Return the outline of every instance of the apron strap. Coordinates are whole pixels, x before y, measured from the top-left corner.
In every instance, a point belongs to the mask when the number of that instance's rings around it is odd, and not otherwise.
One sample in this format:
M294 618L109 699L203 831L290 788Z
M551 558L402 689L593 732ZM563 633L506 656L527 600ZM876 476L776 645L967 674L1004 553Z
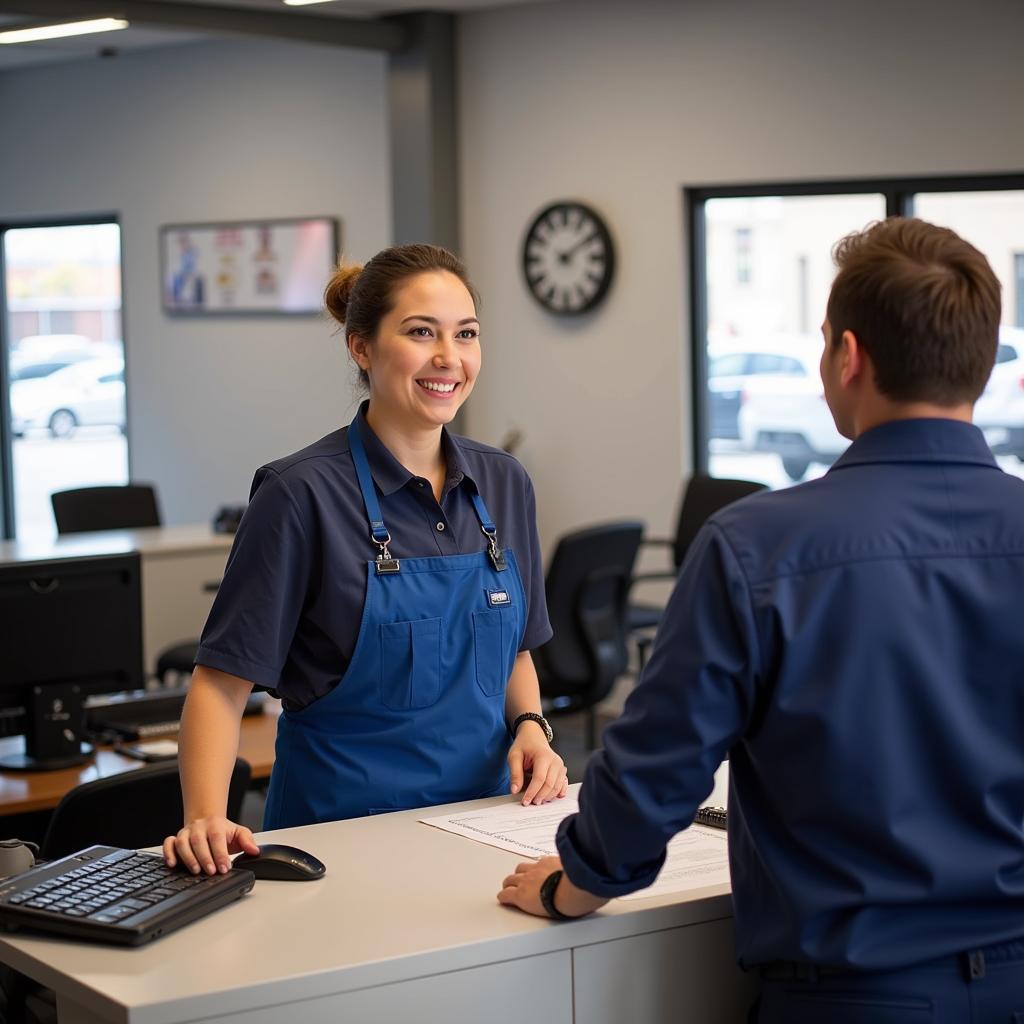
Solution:
M351 453L369 522L371 537L378 545L390 543L391 538L383 520L363 442L358 427L358 414L351 424L347 435Z
M482 532L488 540L488 554L496 571L504 571L507 567L507 561L503 553L498 546L495 525L474 482L471 489L471 499L479 521Z
M388 548L391 538L383 519L364 446L359 430L357 414L350 425L347 436L369 523L371 538L381 549L378 561L393 562L395 567L385 571L397 571L397 560L392 560ZM476 486L473 481L470 496L483 534L487 537L489 544L489 555L497 570L501 571L507 568L507 561L497 545L495 525Z

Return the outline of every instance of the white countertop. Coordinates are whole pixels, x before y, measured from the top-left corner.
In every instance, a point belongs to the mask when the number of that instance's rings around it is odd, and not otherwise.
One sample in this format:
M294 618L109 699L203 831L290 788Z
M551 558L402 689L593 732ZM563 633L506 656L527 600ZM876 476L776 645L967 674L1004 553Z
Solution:
M176 555L191 551L205 551L230 548L234 535L214 533L209 524L189 524L185 525L71 534L55 538L5 541L0 542L0 564L7 564L136 552L149 556Z
M129 950L45 939L0 937L0 959L115 1020L152 1024L274 1005L673 928L732 916L729 886L718 885L684 896L611 903L597 914L573 923L555 923L501 907L495 899L502 879L522 858L418 823L422 809L262 834L260 840L283 842L310 851L328 866L324 879L308 882L257 882L253 892L240 901L147 946ZM430 814L501 802L491 799L430 810Z

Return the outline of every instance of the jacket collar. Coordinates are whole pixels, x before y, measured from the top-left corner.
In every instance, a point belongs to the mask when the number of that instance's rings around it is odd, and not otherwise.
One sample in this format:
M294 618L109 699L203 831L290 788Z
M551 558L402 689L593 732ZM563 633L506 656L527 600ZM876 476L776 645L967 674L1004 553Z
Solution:
M832 471L863 464L924 462L947 463L972 463L999 469L979 427L970 423L944 418L928 418L891 421L872 428L858 437L832 467Z

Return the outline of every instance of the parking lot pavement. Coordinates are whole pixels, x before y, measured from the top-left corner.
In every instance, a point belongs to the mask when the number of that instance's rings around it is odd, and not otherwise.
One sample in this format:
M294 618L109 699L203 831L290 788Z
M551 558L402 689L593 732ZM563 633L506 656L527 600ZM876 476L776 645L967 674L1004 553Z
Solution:
M49 496L54 491L83 486L128 483L127 441L118 429L106 427L82 427L67 439L54 439L44 434L31 435L13 441L14 486L16 534L22 540L52 538L56 533Z

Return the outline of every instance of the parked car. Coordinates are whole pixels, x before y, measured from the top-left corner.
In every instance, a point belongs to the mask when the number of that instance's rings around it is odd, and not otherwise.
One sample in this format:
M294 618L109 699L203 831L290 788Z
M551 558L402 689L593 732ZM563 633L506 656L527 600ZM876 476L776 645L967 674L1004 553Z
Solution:
M108 357L82 361L55 371L44 377L15 381L10 388L13 433L17 438L32 430L48 430L54 438L69 437L78 426L109 425L125 429L125 411L124 362L120 357Z
M757 451L778 453L788 478L795 481L803 478L812 463L831 465L850 443L836 429L825 400L817 366L819 353L809 353L803 357L807 374L803 377L749 380L738 416L739 433L744 446ZM1024 463L1024 328L1000 327L996 362L985 390L975 407L974 422L983 432L994 454L1013 454Z
M805 378L809 372L799 354L814 344L813 340L800 336L777 336L764 339L739 339L709 343L708 382L708 437L732 440L740 439L738 416L751 380L758 381L764 378Z
M1024 463L1024 329L1004 326L1000 328L996 362L985 390L975 406L974 422L981 429L994 454L1012 454Z
M821 342L808 345L797 352L790 350L786 354L801 361L804 372L800 375L753 379L749 382L738 417L739 434L744 447L754 451L779 454L785 474L793 481L802 480L812 463L831 465L850 443L837 430L825 400L819 369Z

